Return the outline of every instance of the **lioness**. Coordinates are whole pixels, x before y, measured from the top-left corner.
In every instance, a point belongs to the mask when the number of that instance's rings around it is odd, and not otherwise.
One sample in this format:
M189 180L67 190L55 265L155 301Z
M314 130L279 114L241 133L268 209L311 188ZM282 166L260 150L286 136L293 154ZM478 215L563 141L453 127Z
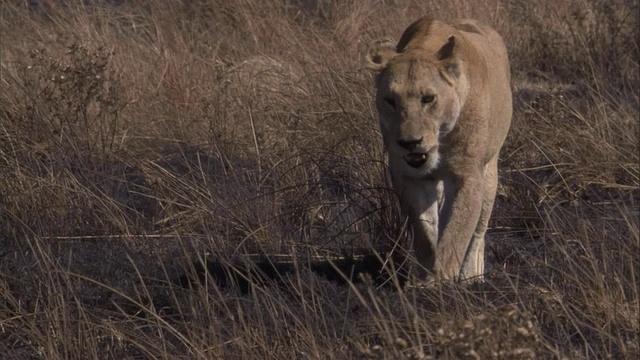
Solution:
M500 35L490 28L471 20L464 20L452 25L428 18L422 18L412 24L405 30L397 44L387 41L376 42L370 49L366 58L367 67L376 72L376 104L393 186L399 196L401 208L413 228L415 257L422 268L417 275L417 279L430 281L434 278L457 280L468 279L483 280L485 234L494 203L498 180L497 169L498 155L509 129L512 115L512 97L510 87L510 70L506 48Z

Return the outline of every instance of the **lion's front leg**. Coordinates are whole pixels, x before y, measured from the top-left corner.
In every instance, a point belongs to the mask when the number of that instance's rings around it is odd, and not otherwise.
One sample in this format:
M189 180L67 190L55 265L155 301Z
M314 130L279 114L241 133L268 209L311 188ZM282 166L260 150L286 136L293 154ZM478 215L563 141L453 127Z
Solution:
M480 173L450 181L445 186L445 204L440 217L440 235L436 249L436 270L439 278L452 280L458 278L473 235L479 220L482 208L484 188L483 175Z
M498 183L498 169L497 165L498 159L497 153L494 158L485 166L484 175L484 186L482 208L479 220L471 240L460 274L460 279L471 279L474 281L483 281L484 269L484 259L485 237L494 204L495 197Z
M435 273L436 267L436 251L438 239L438 230L439 204L442 200L442 184L436 180L411 180L405 179L402 183L395 186L397 191L400 195L404 214L408 216L413 233L413 248L417 262L420 265L414 275L417 278L422 281L427 279L429 275Z

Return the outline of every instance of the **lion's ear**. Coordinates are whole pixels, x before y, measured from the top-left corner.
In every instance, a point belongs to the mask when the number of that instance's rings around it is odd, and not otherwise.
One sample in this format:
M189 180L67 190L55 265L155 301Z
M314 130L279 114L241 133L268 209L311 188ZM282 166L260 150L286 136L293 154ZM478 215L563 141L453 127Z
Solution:
M393 41L386 39L382 40L379 40L373 43L370 47L368 52L365 57L365 66L370 70L375 72L379 72L383 70L386 66L390 59L394 57L397 54L396 49L396 45Z
M437 56L440 61L449 59L453 56L456 45L456 40L455 36L450 36L448 39L447 43L443 45L437 53Z
M447 43L444 44L436 54L437 58L444 63L444 67L447 74L455 78L459 76L460 70L460 66L459 61L456 55L457 45L455 36L449 36Z

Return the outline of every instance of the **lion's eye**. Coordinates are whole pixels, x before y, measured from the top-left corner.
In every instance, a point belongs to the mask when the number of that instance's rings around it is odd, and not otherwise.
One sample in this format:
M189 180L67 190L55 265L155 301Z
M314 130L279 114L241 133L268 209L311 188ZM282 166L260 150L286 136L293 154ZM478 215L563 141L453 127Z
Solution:
M396 106L395 100L392 98L386 97L388 98L384 98L384 102L393 110L395 110Z
M424 105L432 103L435 99L435 95L423 95L421 98L421 103Z

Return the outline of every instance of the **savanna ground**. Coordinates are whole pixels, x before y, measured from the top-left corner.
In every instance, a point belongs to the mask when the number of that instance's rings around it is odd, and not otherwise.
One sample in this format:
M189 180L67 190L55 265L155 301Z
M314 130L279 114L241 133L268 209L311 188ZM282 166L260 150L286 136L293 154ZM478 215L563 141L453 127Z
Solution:
M247 0L213 1L6 1L0 3L0 356L4 359L166 358L203 359L500 358L635 359L639 357L640 239L639 230L639 20L637 0L519 1ZM255 253L304 264L313 259L352 256L407 243L408 236L389 187L373 100L373 80L360 61L370 41L387 36L397 39L406 25L425 14L445 20L474 17L494 26L506 39L513 67L514 122L500 159L500 188L488 236L486 284L471 286L445 284L432 288L377 288L366 283L343 286L303 270L246 294L208 282L186 289L174 284L177 277L193 272L193 261L212 256L223 262L238 262Z

